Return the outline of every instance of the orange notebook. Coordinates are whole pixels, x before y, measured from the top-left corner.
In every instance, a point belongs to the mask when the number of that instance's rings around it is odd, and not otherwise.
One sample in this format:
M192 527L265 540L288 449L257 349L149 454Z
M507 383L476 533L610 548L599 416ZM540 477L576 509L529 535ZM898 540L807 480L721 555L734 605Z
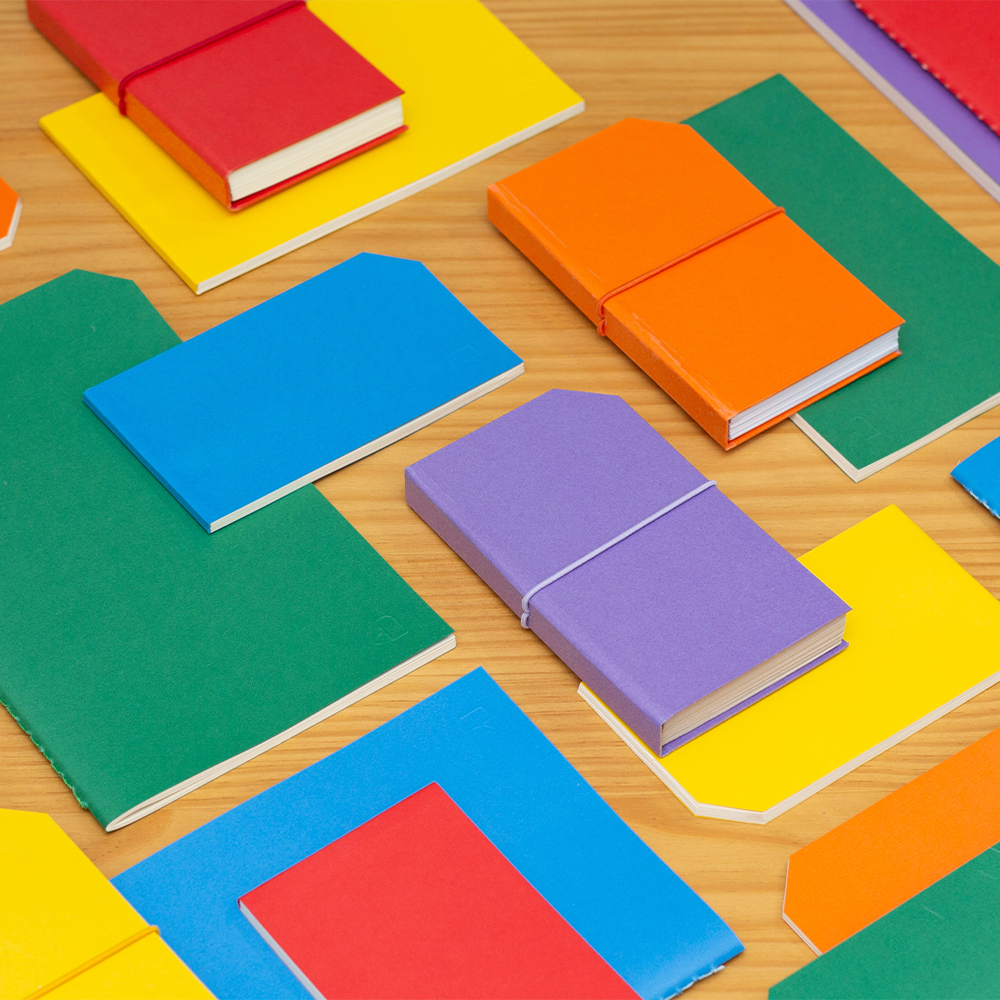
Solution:
M16 192L0 178L0 250L7 249L12 245L20 217L22 204L20 199Z
M826 952L1000 841L1000 728L889 795L792 855L788 862L783 918L818 954Z
M898 329L903 320L806 234L688 125L626 119L488 188L489 219L593 322L727 450L898 355Z

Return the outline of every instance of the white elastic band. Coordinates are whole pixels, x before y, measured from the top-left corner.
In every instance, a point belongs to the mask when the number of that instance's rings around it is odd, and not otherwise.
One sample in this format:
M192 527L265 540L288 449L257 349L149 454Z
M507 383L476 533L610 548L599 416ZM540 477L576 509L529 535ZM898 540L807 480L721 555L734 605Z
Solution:
M716 481L708 480L699 486L592 551L578 559L533 587L523 597L521 603L523 613L520 620L523 628L529 629L529 601L536 593L602 553L709 488L717 485Z

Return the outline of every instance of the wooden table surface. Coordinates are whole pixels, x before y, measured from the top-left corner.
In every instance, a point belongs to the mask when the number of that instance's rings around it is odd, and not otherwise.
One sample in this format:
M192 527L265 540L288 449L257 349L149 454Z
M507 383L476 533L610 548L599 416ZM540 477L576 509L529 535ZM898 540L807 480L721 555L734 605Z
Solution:
M553 386L619 394L794 555L799 555L890 503L895 503L995 595L1000 597L1000 524L948 476L953 465L1000 433L1000 408L978 418L860 484L855 484L787 421L727 455L611 344L487 222L486 185L628 115L676 122L780 71L980 248L1000 262L1000 207L923 134L778 0L619 2L488 0L496 15L587 100L585 114L402 202L197 298L39 130L38 117L91 94L95 88L29 25L22 2L0 2L0 175L21 194L25 208L13 248L0 254L0 302L77 267L133 279L182 338L189 338L363 250L420 259L526 363L526 375L413 436L319 482L322 492L457 631L458 649L123 831L106 835L8 715L0 711L0 806L49 812L109 877L235 805L359 737L478 665L483 665L627 823L730 924L747 949L722 972L694 986L691 996L763 997L769 987L813 957L780 916L787 855L1000 724L1000 690L990 690L763 827L693 817L577 696L575 678L404 503L402 468Z

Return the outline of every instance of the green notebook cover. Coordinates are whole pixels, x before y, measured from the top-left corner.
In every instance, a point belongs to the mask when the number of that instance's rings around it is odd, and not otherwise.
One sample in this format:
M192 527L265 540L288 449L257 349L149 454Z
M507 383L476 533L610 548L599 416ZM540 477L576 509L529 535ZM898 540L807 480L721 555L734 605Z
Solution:
M834 998L869 1000L939 1000L943 998L995 998L1000 995L1000 845L990 848L770 989L770 1000L828 1000Z
M0 699L85 806L107 830L124 826L455 646L452 631L312 485L217 534L207 534L82 401L83 390L176 344L178 339L133 282L76 270L0 306Z
M1000 267L955 230L780 74L686 120L708 141L813 238L907 321L900 330L901 356L801 411L791 419L857 482L1000 402ZM802 336L809 336L808 318L804 318Z

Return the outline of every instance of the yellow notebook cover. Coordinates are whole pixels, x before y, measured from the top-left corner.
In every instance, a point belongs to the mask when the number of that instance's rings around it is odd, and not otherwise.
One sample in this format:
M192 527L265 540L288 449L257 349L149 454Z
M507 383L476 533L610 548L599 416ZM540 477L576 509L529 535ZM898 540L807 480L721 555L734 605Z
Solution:
M100 93L42 118L40 127L197 294L210 289L429 186L585 110L582 100L477 0L311 0L309 9L404 90L403 103L407 133L233 215Z
M848 613L845 634L849 649L665 757L657 758L582 684L579 693L695 815L764 824L1000 680L1000 603L897 508L891 505L804 555L800 561L854 609Z
M144 1000L212 997L210 993L47 814L0 809L0 998L72 998Z

